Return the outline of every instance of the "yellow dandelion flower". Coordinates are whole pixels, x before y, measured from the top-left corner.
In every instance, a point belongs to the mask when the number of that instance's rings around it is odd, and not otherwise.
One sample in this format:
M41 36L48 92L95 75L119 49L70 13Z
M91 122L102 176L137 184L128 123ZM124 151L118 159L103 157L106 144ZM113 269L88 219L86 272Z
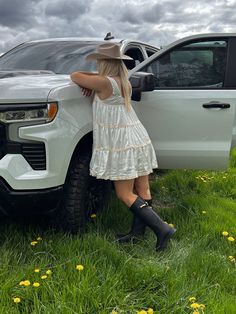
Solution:
M138 311L137 314L147 314L147 311L145 310L140 310L142 311Z
M152 308L148 308L147 313L150 314L154 314L154 310Z
M206 211L202 211L202 214L206 214L207 212Z
M233 256L228 256L228 258L231 262L235 262L235 257Z
M14 297L13 300L13 302L17 304L21 302L21 299L18 297Z
M29 280L24 280L26 281L22 281L18 284L21 286L30 286L30 284L31 284Z
M95 219L97 216L95 213L93 215L92 213L90 217L93 219Z
M193 303L189 306L193 309L199 309L200 308L200 304L196 303Z
M25 281L20 281L19 285L22 286L26 285L25 284Z
M174 228L174 225L171 223L169 223L169 226L173 228Z
M112 310L111 314L118 314L118 312L114 310Z
M194 314L199 314L199 311L197 310L195 310L191 313Z
M39 238L38 236L36 240L38 241L42 241L42 237L39 236Z
M235 241L234 237L231 236L227 238L229 240L227 241L234 242Z
M222 234L222 235L226 237L230 234L226 231L223 231Z
M51 275L52 273L52 271L50 269L46 271L47 276L48 275Z
M76 265L76 269L79 271L82 271L84 268L84 266L79 264L80 265Z
M204 310L205 309L205 305L204 304L200 304L199 307L200 309Z
M190 297L189 300L189 302L194 303L196 302L196 297Z
M35 273L39 273L40 271L40 269L38 268L34 270Z
M31 284L29 280L25 280L24 282L24 286L30 286L30 284Z
M39 287L40 285L40 283L36 282L34 282L33 285L33 287Z
M46 275L42 275L41 278L42 279L44 280L45 279L49 276Z
M38 242L36 241L32 241L31 244L31 246L34 246L38 244Z

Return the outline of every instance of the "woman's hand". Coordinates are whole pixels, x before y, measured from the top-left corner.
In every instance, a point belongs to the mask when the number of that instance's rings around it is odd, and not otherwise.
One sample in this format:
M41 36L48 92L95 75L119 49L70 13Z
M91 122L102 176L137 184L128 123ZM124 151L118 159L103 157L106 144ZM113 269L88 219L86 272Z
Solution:
M90 89L84 87L80 87L81 89L81 93L82 91L83 96L87 97L91 96L93 91Z

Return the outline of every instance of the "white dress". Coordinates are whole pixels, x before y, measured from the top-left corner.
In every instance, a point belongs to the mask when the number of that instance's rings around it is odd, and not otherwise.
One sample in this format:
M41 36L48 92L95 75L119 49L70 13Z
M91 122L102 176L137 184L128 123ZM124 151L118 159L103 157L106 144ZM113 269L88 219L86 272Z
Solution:
M124 99L121 95L117 82L111 77L107 77L112 85L113 93L109 98L102 100L95 94L93 105L93 151L90 166L90 175L94 176L99 179L122 180L133 179L142 176L150 174L157 165L156 155L147 131L139 120L133 108L128 112L124 104Z

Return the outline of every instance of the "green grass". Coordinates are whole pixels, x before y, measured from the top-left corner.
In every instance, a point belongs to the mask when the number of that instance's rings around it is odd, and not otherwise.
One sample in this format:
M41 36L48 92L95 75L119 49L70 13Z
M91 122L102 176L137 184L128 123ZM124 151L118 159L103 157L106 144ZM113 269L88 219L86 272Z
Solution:
M39 226L11 220L3 220L0 226L0 314L30 313L85 314L108 314L115 310L120 314L133 314L143 309L154 308L154 313L165 314L194 313L190 308L189 296L197 297L197 302L205 305L205 310L198 313L217 314L236 314L236 264L228 260L229 255L236 257L236 241L231 243L222 235L222 231L227 231L236 239L236 149L231 154L231 166L227 172L214 172L185 170L171 171L155 176L152 182L152 190L155 208L166 221L175 225L177 231L168 250L161 253L155 253L155 237L149 230L143 241L135 245L129 244L122 246L115 243L115 234L128 230L132 218L127 208L114 198L108 208L90 225L87 233L82 237L53 232ZM43 237L36 246L31 246L30 242L39 236ZM53 273L42 281L41 277L48 268ZM29 287L20 286L19 282L28 279L31 283ZM12 297L20 297L22 301L18 304L13 303ZM82 264L84 268L81 272L75 269L77 264ZM33 281L41 284L39 288L32 287ZM40 273L35 273L34 268L41 268Z

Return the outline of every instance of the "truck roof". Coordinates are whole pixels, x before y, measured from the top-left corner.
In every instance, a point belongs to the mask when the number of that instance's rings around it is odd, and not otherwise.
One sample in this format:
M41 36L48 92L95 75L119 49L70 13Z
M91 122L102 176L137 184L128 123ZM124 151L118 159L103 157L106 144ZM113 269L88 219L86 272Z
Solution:
M122 42L122 39L120 39L104 40L103 38L99 38L79 37L64 37L60 38L50 38L35 40L27 41L30 42L41 42L58 41L79 41L96 42L111 42L118 43Z
M145 42L143 41L132 39L124 39L118 38L106 40L103 39L105 38L93 37L95 38L87 37L63 37L61 38L50 38L34 40L27 41L27 43L49 42L61 42L65 41L78 42L93 42L102 43L100 42L108 43L110 42L118 44L124 44L131 43L144 44L147 46L159 49L159 47L153 45Z

